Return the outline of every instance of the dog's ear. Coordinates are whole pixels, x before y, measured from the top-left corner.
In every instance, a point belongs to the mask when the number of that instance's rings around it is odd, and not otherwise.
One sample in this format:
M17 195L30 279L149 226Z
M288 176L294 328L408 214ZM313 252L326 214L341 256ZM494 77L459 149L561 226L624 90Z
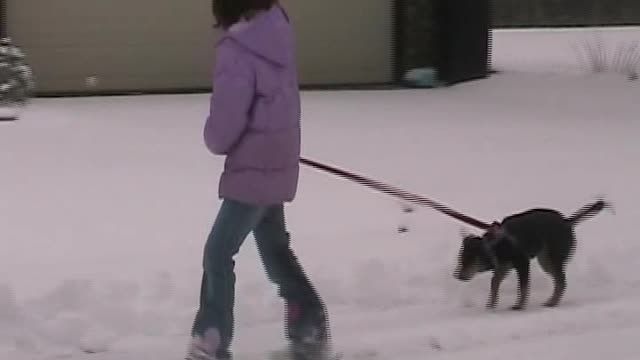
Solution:
M493 246L499 242L501 238L505 236L504 230L501 224L495 221L483 236L483 239L488 246Z
M481 237L464 228L460 228L460 235L462 239L463 244L469 244L473 243L473 242L481 239Z

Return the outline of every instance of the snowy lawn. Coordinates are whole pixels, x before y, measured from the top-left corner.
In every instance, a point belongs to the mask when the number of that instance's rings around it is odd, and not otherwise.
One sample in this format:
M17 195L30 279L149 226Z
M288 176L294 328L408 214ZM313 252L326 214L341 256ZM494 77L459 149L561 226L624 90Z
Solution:
M536 69L516 56L509 62L509 49L495 47L494 64L512 68L489 79L445 89L359 92L304 92L303 155L339 166L438 200L485 221L498 220L511 213L537 206L553 207L569 214L602 194L614 203L616 213L604 212L579 226L577 255L568 270L568 290L563 303L556 310L540 307L552 290L551 280L533 265L531 306L525 313L508 311L517 294L514 275L505 280L498 310L493 314L484 309L489 283L489 274L463 284L452 278L463 225L427 208L405 215L399 201L347 181L306 168L302 169L298 199L286 209L295 249L329 306L335 344L352 359L474 359L623 360L636 359L640 319L639 241L636 235L640 196L640 84L614 74L589 75L541 70L542 55ZM197 301L202 248L217 209L217 179L223 161L207 153L201 137L208 95L176 95L96 98L39 99L26 109L20 122L0 124L0 359L20 360L125 360L182 358ZM262 271L251 236L237 257L237 330L234 348L239 360L253 360L282 345L282 305ZM515 43L519 32L502 33L502 41ZM527 50L540 55L543 41ZM559 62L570 63L565 54L555 53ZM408 225L409 233L397 233L398 225Z

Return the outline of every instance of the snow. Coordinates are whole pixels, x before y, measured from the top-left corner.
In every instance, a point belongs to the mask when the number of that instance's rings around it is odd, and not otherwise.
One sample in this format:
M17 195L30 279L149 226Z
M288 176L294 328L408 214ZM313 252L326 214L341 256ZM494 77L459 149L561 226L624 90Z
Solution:
M586 28L554 28L542 30L538 29L501 29L493 31L494 36L492 43L494 49L493 64L498 70L513 72L530 72L564 74L580 74L592 66L593 57L588 55L591 50L604 57L598 61L609 68L619 65L633 64L637 75L640 64L640 37L637 27L626 27Z
M307 168L302 169L298 199L287 207L288 224L299 257L329 306L335 344L353 359L512 359L635 359L640 328L640 297L635 222L640 216L638 183L640 84L617 74L568 71L581 66L563 44L567 31L497 31L494 43L494 64L501 72L489 79L441 89L381 91L304 92L304 155L427 196L488 222L530 207L547 206L569 213L602 194L615 203L615 213L605 212L579 226L577 254L568 271L569 286L563 303L553 310L540 306L553 289L550 281L534 264L531 306L524 313L509 310L516 296L515 277L506 279L498 310L489 313L483 307L488 294L488 275L463 284L452 278L462 228L476 231L426 207L405 215L399 201L350 182ZM217 179L223 160L207 153L200 136L208 105L208 95L158 95L152 96L37 99L24 110L18 122L0 123L0 356L16 360L117 360L182 358L197 301L202 247L218 207ZM251 236L237 257L237 331L233 349L240 359L253 360L282 345L282 305L261 269ZM626 39L640 38L640 30L623 29ZM399 225L408 225L408 233L397 233ZM572 37L594 33L570 31Z
M2 107L0 104L0 121L12 121L15 116L16 116L17 112L15 109L7 107Z

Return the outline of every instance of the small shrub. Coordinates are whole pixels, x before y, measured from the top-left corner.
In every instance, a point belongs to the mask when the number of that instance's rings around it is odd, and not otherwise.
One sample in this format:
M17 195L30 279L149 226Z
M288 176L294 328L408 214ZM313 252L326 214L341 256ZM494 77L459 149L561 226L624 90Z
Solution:
M34 89L35 85L31 69L25 61L25 55L19 47L13 44L10 38L0 38L0 105L5 105L24 104L31 96Z
M617 44L612 56L606 47L601 38L590 41L585 41L581 52L589 70L594 73L614 72L622 74L630 80L638 80L640 73L640 41L625 42Z

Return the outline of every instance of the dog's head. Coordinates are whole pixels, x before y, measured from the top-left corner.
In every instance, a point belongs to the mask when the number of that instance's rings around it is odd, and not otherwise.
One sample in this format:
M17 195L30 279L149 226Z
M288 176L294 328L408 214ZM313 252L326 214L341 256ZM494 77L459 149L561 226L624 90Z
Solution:
M487 238L470 234L468 235L464 235L458 257L458 262L457 267L454 273L455 278L462 281L470 281L476 274L488 271L494 268L493 261L489 251Z

